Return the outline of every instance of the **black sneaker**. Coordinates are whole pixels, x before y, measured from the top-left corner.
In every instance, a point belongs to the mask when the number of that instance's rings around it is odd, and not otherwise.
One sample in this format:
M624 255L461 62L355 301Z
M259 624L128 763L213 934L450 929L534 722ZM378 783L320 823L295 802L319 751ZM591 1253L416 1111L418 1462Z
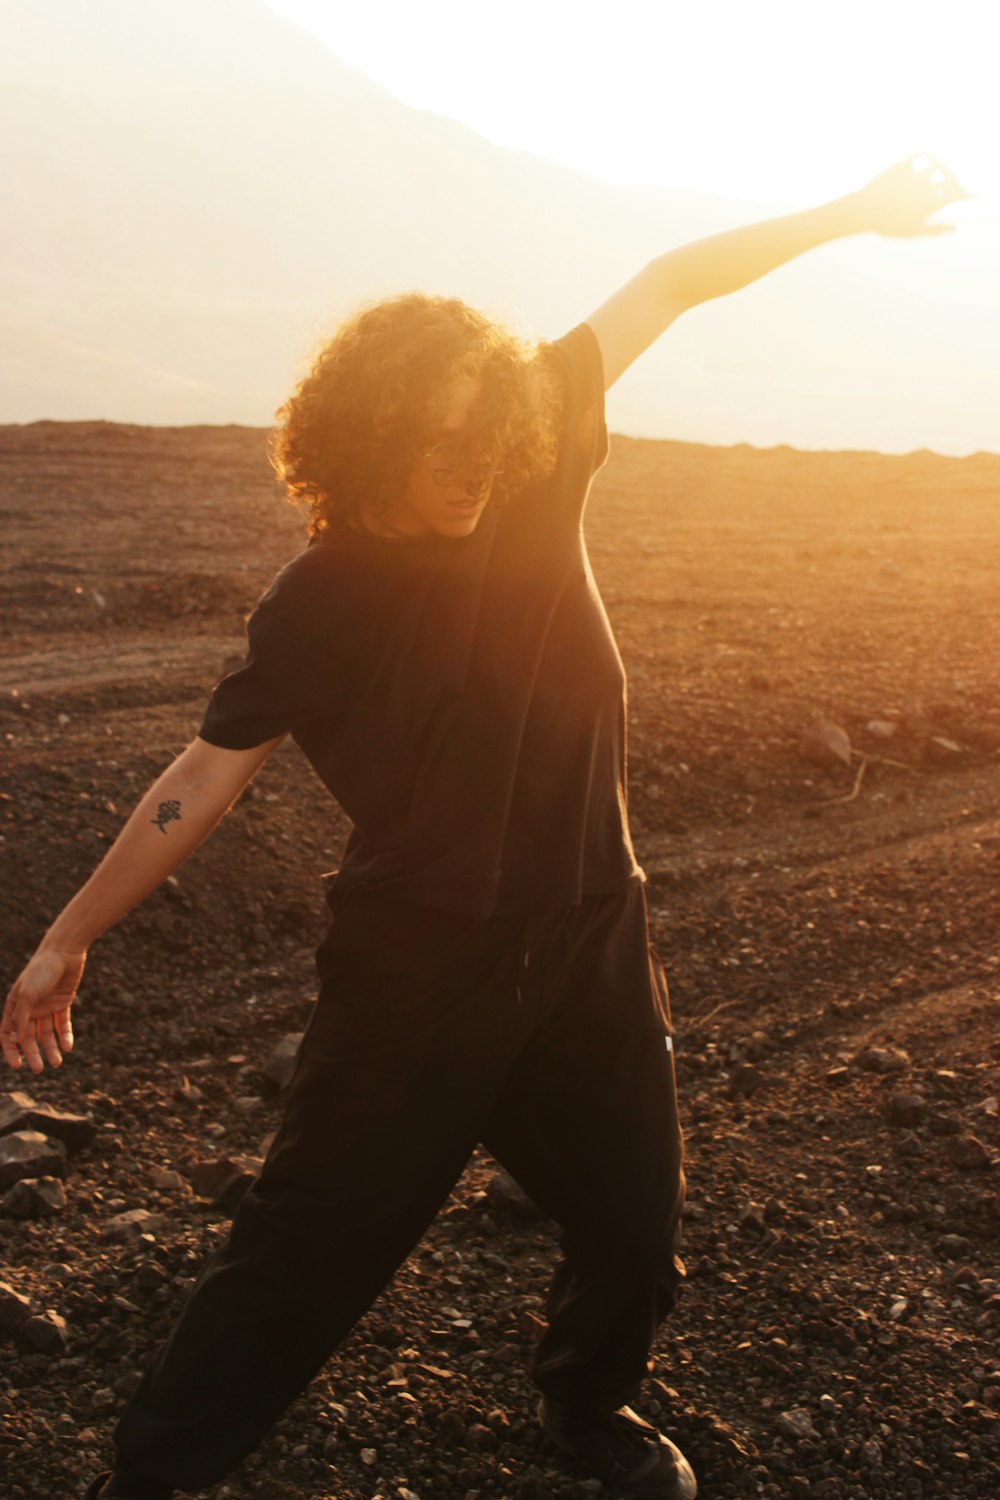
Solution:
M573 1455L588 1468L591 1476L600 1479L604 1485L642 1500L695 1500L697 1483L691 1466L679 1449L654 1427L625 1405L607 1416L590 1419L543 1396L539 1405L539 1416L544 1432L561 1451Z

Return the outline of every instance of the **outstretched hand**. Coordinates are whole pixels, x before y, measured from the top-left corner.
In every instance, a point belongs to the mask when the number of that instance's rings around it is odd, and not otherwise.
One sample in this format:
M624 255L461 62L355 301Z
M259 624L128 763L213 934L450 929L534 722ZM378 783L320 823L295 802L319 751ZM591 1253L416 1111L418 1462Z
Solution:
M925 153L900 161L877 175L855 195L861 208L865 228L893 237L909 237L947 233L956 229L953 223L927 223L928 216L942 207L974 196L965 189L952 172L935 158Z
M70 1009L84 969L86 952L70 953L43 946L38 949L8 993L0 1028L0 1047L5 1061L12 1069L20 1069L23 1058L34 1073L41 1073L44 1067L43 1057L53 1067L61 1066L63 1053L73 1049L73 1037Z

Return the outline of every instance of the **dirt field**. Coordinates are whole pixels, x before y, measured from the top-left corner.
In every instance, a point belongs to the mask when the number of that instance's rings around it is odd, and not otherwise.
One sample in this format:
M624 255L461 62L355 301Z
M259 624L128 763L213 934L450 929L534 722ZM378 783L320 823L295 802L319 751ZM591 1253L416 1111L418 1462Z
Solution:
M767 451L617 439L590 501L588 531L594 565L630 672L631 810L659 948L671 979L690 1178L683 1305L660 1339L643 1412L669 1429L693 1459L708 1497L983 1497L1000 1492L1000 944L996 895L1000 870L1000 457ZM107 1459L115 1416L228 1216L188 1186L196 1162L260 1150L283 1106L262 1070L278 1039L303 1027L313 999L312 951L323 933L322 872L336 865L346 826L293 746L284 745L198 856L93 951L77 1011L78 1047L58 1076L6 1075L2 1087L95 1116L97 1138L68 1162L65 1209L37 1221L0 1214L0 1279L66 1321L68 1343L48 1350L2 1332L0 1460L11 1500L65 1500ZM301 546L302 522L273 489L258 430L43 424L0 429L4 569L3 752L3 954L9 983L51 917L85 877L147 783L195 733L210 686L242 653L242 619L275 570ZM525 1368L555 1252L552 1224L512 1214L488 1188L495 1166L482 1154L397 1280L255 1454L211 1495L236 1500L542 1499L599 1495L586 1473L566 1474L537 1433ZM805 759L801 737L819 715L840 724L853 746L849 764ZM158 1214L143 1237L108 1238L108 1220L131 1208Z

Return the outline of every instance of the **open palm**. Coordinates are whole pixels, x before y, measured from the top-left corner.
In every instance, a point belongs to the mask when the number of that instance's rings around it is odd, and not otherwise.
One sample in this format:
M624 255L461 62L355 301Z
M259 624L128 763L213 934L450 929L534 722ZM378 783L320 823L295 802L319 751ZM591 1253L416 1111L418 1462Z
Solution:
M905 237L946 233L955 230L951 223L927 223L929 215L947 205L973 196L962 185L951 171L935 158L926 153L898 162L879 174L863 187L858 195L863 207L866 227L888 236Z

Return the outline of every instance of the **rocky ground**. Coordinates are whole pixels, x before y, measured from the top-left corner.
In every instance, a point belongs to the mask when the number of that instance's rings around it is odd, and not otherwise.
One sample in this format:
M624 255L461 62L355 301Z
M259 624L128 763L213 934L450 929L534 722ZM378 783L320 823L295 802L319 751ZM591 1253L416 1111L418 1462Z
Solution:
M1000 548L1000 457L765 451L618 440L592 495L588 530L595 567L631 674L631 809L659 947L671 979L690 1172L683 1306L660 1338L642 1412L668 1427L696 1464L705 1497L973 1500L997 1493L1000 1476L1000 1037L997 1033L1000 689L996 571ZM0 1095L0 1391L3 1488L15 1500L69 1500L107 1459L115 1417L205 1256L225 1233L241 1170L251 1170L283 1109L271 1055L308 1018L324 909L318 874L336 864L345 828L293 746L283 746L196 858L94 949L77 1009L78 1047L58 1075L7 1074ZM85 877L146 784L195 733L210 685L241 655L241 619L272 574L300 545L301 523L271 486L260 432L236 428L143 429L98 423L0 428L5 581L3 951L11 980L49 918ZM395 1282L254 1455L212 1493L216 1500L537 1500L601 1496L586 1471L566 1472L538 1433L524 1372L555 1253L553 1228L494 1180L495 1164L481 1154Z

